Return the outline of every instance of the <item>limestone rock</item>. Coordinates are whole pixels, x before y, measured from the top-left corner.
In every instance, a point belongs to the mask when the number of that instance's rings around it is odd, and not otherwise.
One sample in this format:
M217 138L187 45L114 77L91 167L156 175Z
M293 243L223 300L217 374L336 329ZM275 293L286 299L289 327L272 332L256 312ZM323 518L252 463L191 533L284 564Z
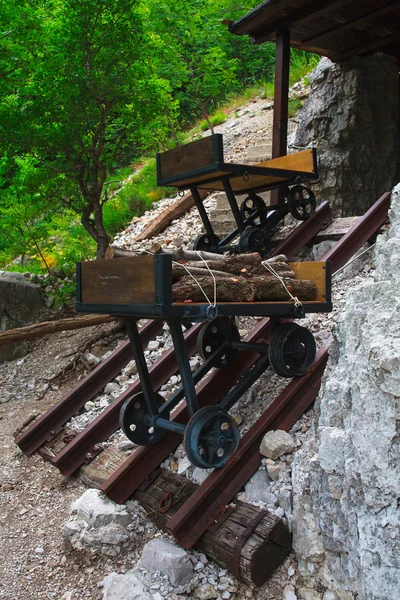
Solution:
M261 501L267 504L275 503L276 499L268 490L270 484L270 480L265 470L261 470L256 472L245 485L246 498L249 503ZM271 501L273 497L273 501Z
M260 446L260 453L267 458L274 460L282 455L293 451L295 447L295 443L293 437L288 433L282 430L268 431L264 436Z
M106 498L97 489L88 489L80 498L71 505L72 516L64 523L62 531L63 535L76 550L88 550L93 554L103 554L109 556L117 556L121 551L123 547L127 546L134 533L126 528L131 524L131 517L124 506L120 506Z
M129 572L125 574L118 574L113 572L104 579L103 600L152 600L152 596L145 588L141 582L133 572Z
M107 498L98 490L92 488L85 491L83 495L76 501L72 503L71 510L77 513L78 518L82 518L88 522L91 526L103 526L112 523L116 523L122 525L130 524L131 518L126 508L122 505L118 505Z
M312 186L314 191L318 191L321 198L329 202L334 211L344 216L361 215L386 191L391 189L396 182L399 166L399 103L398 68L396 60L384 53L366 57L357 57L341 62L333 63L327 58L322 59L310 76L310 96L297 116L299 124L293 143L298 146L316 146L318 155L320 183Z
M374 277L348 292L344 311L340 315L337 329L338 349L328 366L329 373L321 388L315 431L310 440L296 455L293 465L293 482L294 502L292 520L295 548L304 585L299 598L315 600L314 580L326 589L323 600L353 600L356 596L361 600L392 600L400 596L400 513L397 500L400 487L399 437L398 433L400 384L400 296L395 292L400 285L400 185L393 190L390 214L391 227L388 233L378 237L374 257L375 268Z
M144 547L141 559L143 566L150 571L160 571L163 575L167 575L171 584L175 586L185 585L190 582L193 576L193 567L188 555L183 549L176 546L165 539L157 539L150 540Z

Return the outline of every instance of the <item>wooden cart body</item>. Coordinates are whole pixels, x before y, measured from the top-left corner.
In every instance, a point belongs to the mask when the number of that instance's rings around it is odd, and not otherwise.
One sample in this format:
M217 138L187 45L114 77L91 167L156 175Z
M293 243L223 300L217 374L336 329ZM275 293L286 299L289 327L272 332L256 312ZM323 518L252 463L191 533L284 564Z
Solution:
M211 311L209 303L187 302L172 302L172 256L165 254L106 260L102 260L77 263L77 303L76 308L78 312L107 313L129 317L146 318L176 318L200 321L220 316L267 316L278 315L291 318L300 316L298 309L290 299L286 302L219 302ZM302 302L303 313L329 312L332 308L331 299L331 272L330 263L320 262L289 262L298 279L308 279L315 282L318 292L316 300Z

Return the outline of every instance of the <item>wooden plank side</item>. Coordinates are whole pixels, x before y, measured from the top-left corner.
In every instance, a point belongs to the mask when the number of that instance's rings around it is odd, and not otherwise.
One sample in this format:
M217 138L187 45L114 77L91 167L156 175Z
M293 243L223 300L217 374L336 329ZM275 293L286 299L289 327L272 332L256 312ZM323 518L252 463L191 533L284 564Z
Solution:
M141 256L130 258L119 258L111 260L105 260L89 261L81 263L81 303L86 304L110 304L114 305L135 304L154 304L155 297L154 256Z
M304 279L313 281L317 288L317 296L316 301L322 302L325 301L326 289L326 279L325 262L288 262L289 265L293 270L297 279Z
M157 155L158 177L160 181L166 181L170 178L178 175L188 173L212 165L221 160L218 154L215 153L215 141L220 139L219 146L219 150L222 158L222 141L221 134L217 134L218 138L214 136L209 136L173 149Z
M313 149L308 149L303 151L272 159L254 165L254 166L299 171L312 174L316 172L316 166L314 160L314 154Z

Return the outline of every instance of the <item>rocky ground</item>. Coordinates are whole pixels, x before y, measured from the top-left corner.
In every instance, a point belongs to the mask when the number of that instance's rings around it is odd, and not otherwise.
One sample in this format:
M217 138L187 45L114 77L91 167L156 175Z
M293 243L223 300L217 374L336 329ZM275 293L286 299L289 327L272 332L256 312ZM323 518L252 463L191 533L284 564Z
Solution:
M106 357L123 339L122 334L109 336L111 325L73 332L66 332L49 336L31 344L28 356L0 366L1 397L0 402L0 543L2 550L0 570L0 598L6 600L30 600L38 598L112 600L116 584L115 575L103 582L111 573L128 574L129 587L143 585L143 595L136 597L152 600L198 598L238 599L255 597L262 600L296 600L297 571L295 555L291 555L270 581L260 590L245 588L222 569L208 562L206 558L193 551L188 559L193 567L192 581L182 587L172 585L171 577L137 563L146 542L161 537L136 503L127 503L123 526L128 533L118 530L120 538L102 536L91 522L68 529L65 524L71 517L70 505L85 493L84 485L72 478L64 479L55 469L38 457L26 458L13 443L13 434L26 421L45 410L61 397L96 363ZM275 460L265 458L259 472L240 494L241 499L264 506L291 522L291 466L294 455L307 438L314 414L311 410L292 429L293 449ZM228 158L248 156L248 149L270 138L272 113L265 100L256 100L217 129L225 134ZM369 274L368 252L335 279L333 291L334 311L327 315L314 315L301 323L315 332L319 344L334 329L348 290ZM268 371L232 410L243 433L286 383ZM136 376L134 364L130 363L112 383L71 422L72 428L81 429L113 400ZM202 230L197 211L193 210L156 238L165 246L187 246ZM180 447L163 465L199 482L205 474L190 465ZM115 241L114 246L137 249L133 239L153 215L148 214L132 223ZM171 344L166 328L147 350L147 359L152 362ZM120 432L110 441L129 452L132 446ZM167 396L179 385L179 377L174 377L162 388L161 393ZM238 323L243 334L252 326L251 320ZM171 200L165 200L155 209L162 211ZM209 198L207 208L212 210L214 200ZM192 361L193 368L199 359L194 357Z

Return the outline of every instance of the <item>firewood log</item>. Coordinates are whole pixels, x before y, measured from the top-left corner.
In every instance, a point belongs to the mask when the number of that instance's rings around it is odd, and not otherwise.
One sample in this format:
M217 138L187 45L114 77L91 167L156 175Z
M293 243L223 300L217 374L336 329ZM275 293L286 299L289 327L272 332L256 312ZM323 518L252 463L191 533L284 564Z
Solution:
M247 278L236 276L224 278L217 280L217 301L222 302L281 301L291 301L288 292L279 280L272 276L254 276ZM173 302L183 302L187 301L198 302L206 301L204 292L212 302L214 298L214 282L212 276L198 277L198 284L186 275L172 286ZM316 285L312 281L287 278L283 281L292 294L302 300L314 300L317 295Z

